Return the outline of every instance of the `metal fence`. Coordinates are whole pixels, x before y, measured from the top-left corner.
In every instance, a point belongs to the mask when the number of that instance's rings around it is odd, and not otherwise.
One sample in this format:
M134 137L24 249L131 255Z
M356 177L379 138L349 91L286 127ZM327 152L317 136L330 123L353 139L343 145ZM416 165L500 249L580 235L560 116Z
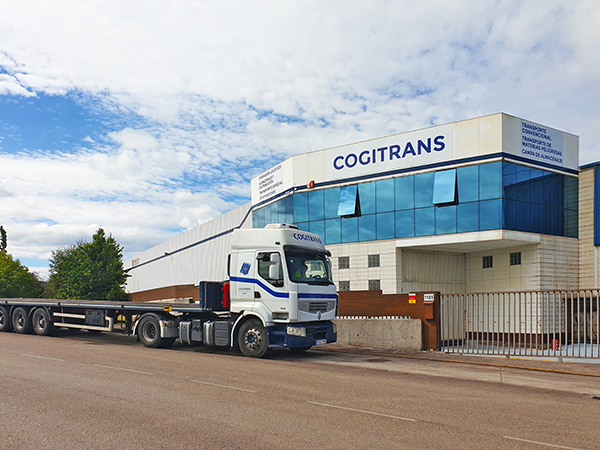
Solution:
M440 313L440 326L441 350L451 353L517 356L557 357L559 361L563 358L600 358L600 343L598 338L600 301L600 290L584 291L553 291L467 294L445 294L441 296Z

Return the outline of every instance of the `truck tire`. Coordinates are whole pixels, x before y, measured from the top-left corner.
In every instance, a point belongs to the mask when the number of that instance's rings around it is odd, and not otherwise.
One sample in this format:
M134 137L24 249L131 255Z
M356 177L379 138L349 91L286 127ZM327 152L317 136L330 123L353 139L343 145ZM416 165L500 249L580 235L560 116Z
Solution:
M160 332L160 327L159 318L152 314L143 316L138 325L138 336L143 345L150 348L167 348L173 345L176 338L162 338Z
M12 330L12 323L7 308L0 306L0 332L8 332Z
M23 307L18 307L13 310L12 317L12 321L13 329L18 333L22 334L26 334L30 333L32 328L28 310Z
M263 325L258 319L252 319L243 323L240 327L238 333L238 344L241 351L245 356L259 358L265 355L268 350L268 339L265 327Z
M45 308L38 308L33 311L32 317L32 327L35 334L42 336L47 336L52 335L55 329L48 312Z

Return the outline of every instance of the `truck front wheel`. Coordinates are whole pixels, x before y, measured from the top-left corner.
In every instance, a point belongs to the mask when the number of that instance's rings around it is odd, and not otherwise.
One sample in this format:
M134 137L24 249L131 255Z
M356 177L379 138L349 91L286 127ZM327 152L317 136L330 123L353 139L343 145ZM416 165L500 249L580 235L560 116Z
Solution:
M245 356L259 358L265 355L268 349L268 340L266 330L262 323L258 320L252 319L245 322L240 326L238 334L238 342L240 350Z
M0 332L8 332L12 330L12 325L8 311L5 307L0 307Z
M175 342L175 338L161 338L159 317L152 315L145 315L140 321L138 328L138 335L140 340L144 346L152 348L166 348L171 346Z
M18 307L13 310L12 316L12 324L14 329L17 333L24 334L30 333L32 328L28 310L22 307Z

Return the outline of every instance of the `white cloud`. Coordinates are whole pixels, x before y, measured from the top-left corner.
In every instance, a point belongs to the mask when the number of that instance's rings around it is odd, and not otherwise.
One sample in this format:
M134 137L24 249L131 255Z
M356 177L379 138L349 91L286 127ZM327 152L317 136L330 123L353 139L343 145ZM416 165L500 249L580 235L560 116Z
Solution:
M97 0L82 1L4 0L0 18L0 95L20 95L82 93L87 106L140 117L139 123L115 124L103 140L86 136L80 148L68 153L32 152L0 155L0 221L10 228L16 253L34 258L79 238L88 238L100 224L122 241L129 253L145 249L182 228L194 227L248 197L250 177L290 155L501 111L581 135L581 163L600 159L600 114L596 105L600 102L599 6L596 1L458 1L285 1L149 1Z

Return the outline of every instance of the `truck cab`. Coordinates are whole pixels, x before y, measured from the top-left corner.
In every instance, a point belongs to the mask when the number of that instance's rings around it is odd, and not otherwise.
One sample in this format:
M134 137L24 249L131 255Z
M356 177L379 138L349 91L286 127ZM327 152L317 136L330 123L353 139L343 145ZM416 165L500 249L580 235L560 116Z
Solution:
M331 321L336 317L337 298L336 287L332 280L329 253L318 235L301 231L295 225L271 224L262 229L246 229L234 230L229 268L230 278L230 312L241 315L234 328L238 329L245 320L254 321L253 342L258 339L257 334L261 325L265 330L261 339L267 338L267 348L285 347L302 351L316 345L335 342L337 338L335 327ZM244 353L245 337L238 333L238 343Z

